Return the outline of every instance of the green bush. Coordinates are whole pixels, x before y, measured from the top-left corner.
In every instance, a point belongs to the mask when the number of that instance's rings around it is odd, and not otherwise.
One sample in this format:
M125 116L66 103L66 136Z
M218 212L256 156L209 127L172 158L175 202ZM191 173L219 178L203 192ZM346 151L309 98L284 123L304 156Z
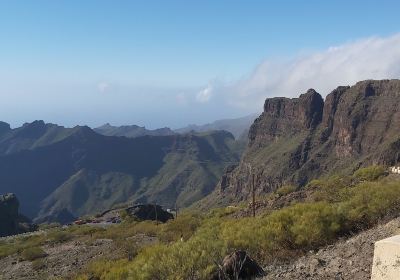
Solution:
M179 240L182 236L184 240L188 240L195 232L200 225L202 220L199 215L191 214L182 214L176 219L170 220L162 226L162 228L158 234L160 239L165 242L170 242Z
M24 260L32 261L37 259L46 257L47 255L46 253L42 248L38 247L31 247L24 249L21 253L21 258Z
M375 166L365 167L367 168L362 168L358 170L354 173L354 177L361 181L374 181L378 179L384 175L385 173L385 168L381 166L373 165Z
M40 230L45 230L57 228L61 228L61 224L59 223L42 223L44 224L40 224L39 227Z
M315 201L326 201L332 203L342 201L345 197L342 195L344 194L343 190L347 189L353 185L353 179L349 176L333 176L325 179L313 180L309 183L307 187L316 191L314 193L311 198Z
M37 247L42 245L45 244L46 240L46 236L44 235L33 235L31 236L25 236L19 237L15 239L0 242L0 258L1 258L17 253L21 253L24 249L33 247Z
M51 232L48 235L50 242L58 243L62 243L70 240L73 238L72 234L71 234L68 232L60 230L55 231Z
M280 196L284 196L289 194L295 191L296 191L296 187L291 185L286 185L282 186L275 191L275 193L279 195Z
M0 259L12 254L14 254L16 252L16 248L13 244L1 241L0 242Z
M368 182L360 184L350 190L348 193L349 198L340 205L341 211L345 213L347 219L348 229L355 230L362 228L369 227L377 223L381 219L386 216L397 216L400 209L400 182L395 181L383 184L380 182Z

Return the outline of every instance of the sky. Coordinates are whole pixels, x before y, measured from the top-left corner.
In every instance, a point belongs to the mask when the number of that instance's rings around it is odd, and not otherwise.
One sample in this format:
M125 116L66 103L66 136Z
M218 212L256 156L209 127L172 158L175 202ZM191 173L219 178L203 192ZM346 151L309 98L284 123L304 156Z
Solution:
M0 0L0 94L1 102L0 119L9 123L14 127L38 119L67 126L81 125L98 126L105 123L117 125L135 124L153 128L166 126L176 128L195 123L200 125L217 119L238 117L261 111L265 98L277 96L295 97L312 87L324 96L340 85L350 85L360 80L369 79L400 78L400 1L365 1L233 0L158 0L134 1L46 0Z

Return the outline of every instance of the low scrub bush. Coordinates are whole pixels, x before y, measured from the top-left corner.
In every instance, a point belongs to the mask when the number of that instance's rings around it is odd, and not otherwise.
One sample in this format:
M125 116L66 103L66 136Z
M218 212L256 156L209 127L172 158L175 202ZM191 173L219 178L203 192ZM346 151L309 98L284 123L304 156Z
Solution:
M361 181L374 181L385 175L385 169L383 166L379 166L375 165L374 166L366 167L367 168L362 168L358 170L354 173L354 177L357 179Z
M280 196L284 196L289 194L295 191L296 191L296 187L291 185L285 185L281 187L276 190L276 191L274 192Z
M57 243L62 243L70 240L74 237L70 233L66 231L58 230L59 231L54 231L49 233L48 236L50 242Z
M170 242L180 240L181 236L184 240L188 240L195 232L200 225L202 220L201 215L191 214L181 214L178 219L169 220L168 222L163 225L161 231L158 233L159 239L165 242Z
M44 244L46 243L46 239L45 235L34 235L32 236L25 236L10 240L0 242L0 258L6 257L6 256L18 253L20 253L24 250L28 248L35 247L39 247Z
M21 258L24 260L32 261L37 259L46 257L47 255L46 253L42 248L38 247L31 247L24 249L21 253Z

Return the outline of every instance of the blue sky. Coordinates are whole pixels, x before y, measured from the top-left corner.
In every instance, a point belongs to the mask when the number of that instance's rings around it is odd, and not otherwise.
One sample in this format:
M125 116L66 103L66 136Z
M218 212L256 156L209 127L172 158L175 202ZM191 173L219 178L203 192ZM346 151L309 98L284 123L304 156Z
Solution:
M105 122L116 124L138 124L153 128L164 126L178 127L190 123L202 123L225 117L237 117L261 110L263 100L267 97L280 95L295 96L307 88L318 86L317 90L330 91L334 86L330 81L347 84L358 79L396 77L400 74L399 68L394 64L400 56L395 47L398 42L400 1L312 1L217 1L99 1L13 1L1 0L0 6L0 96L3 102L0 118L14 126L36 119L72 126L78 124L99 125ZM333 68L334 61L345 61L339 68L320 73L304 67ZM353 67L346 75L329 78L349 66ZM352 66L363 61L375 67L369 72L365 72L366 65ZM300 72L313 73L313 79L299 75ZM387 55L384 61L380 57L383 52Z

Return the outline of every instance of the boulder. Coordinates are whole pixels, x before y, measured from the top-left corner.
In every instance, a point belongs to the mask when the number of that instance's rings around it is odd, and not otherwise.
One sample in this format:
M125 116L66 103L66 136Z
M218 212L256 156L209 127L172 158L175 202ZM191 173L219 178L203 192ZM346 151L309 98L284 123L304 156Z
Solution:
M222 264L217 272L213 275L212 280L225 280L248 279L252 279L266 275L261 266L255 261L244 251L236 251L224 257Z
M139 204L134 206L126 208L126 212L132 217L137 220L143 221L144 220L151 220L156 221L163 222L163 223L169 220L174 218L174 216L170 213L162 209L162 207L158 205L154 204Z

